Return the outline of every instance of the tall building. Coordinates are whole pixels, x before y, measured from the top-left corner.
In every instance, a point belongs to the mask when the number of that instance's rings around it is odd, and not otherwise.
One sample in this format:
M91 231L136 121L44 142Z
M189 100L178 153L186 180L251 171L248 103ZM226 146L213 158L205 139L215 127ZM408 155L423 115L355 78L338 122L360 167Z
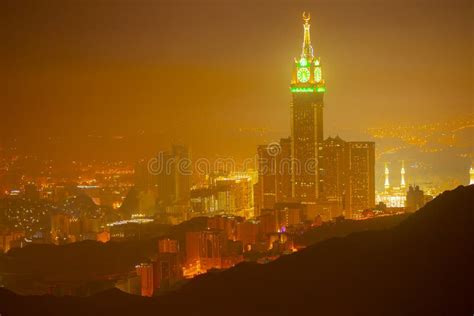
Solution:
M347 142L338 137L333 138L329 137L322 144L320 188L320 194L319 209L326 209L330 212L324 212L320 214L325 218L333 218L342 215L348 218L352 218L352 212L358 210L364 210L375 206L375 144L372 142Z
M311 43L310 34L310 15L303 12L304 28L304 37L301 56L294 61L291 85L292 100L291 109L292 166L292 189L293 197L300 201L309 204L315 204L319 194L319 177L318 162L320 149L323 141L323 100L325 89L325 85L322 75L322 67L320 58L315 56Z
M375 205L375 146L374 142L348 142L349 150L349 170L350 174L349 179L349 204L350 202L349 214L345 214L348 218L352 217L351 211L356 210L362 210L374 207Z
M141 282L141 295L151 297L153 294L154 286L153 281L153 265L149 263L142 263L138 265L137 264L136 269L137 274L140 278Z
M348 195L350 170L349 169L349 147L347 142L337 136L334 138L329 137L323 142L322 151L322 158L320 163L322 168L320 180L321 187L320 192L323 198L330 202L334 202L338 211L333 217L337 216L348 207Z
M287 202L292 199L291 168L291 154L292 142L290 137L280 139L280 153L277 155L276 160L278 171L276 175L276 202Z
M185 205L189 204L190 197L191 175L191 166L188 149L184 146L178 145L173 145L171 151L160 153L157 166L157 182L159 199L163 206L166 207L178 204L181 205Z
M248 251L252 249L252 245L256 244L258 240L259 232L259 222L254 220L248 220L250 221L245 221L237 223L236 235L237 235L236 239L241 241L243 245L245 251Z
M259 216L262 209L272 208L276 202L277 189L276 186L276 157L270 153L267 145L261 145L257 147L258 162L257 160L259 173L258 178L258 182L254 188L254 194L255 202L254 200L255 215Z
M294 61L292 79L290 88L292 96L291 111L291 138L282 139L278 145L278 153L266 146L259 146L258 151L259 180L255 188L255 215L260 218L263 227L271 229L276 225L273 219L267 215L275 209L275 204L283 202L298 202L305 205L305 217L309 219L321 218L327 220L341 215L352 216L352 211L369 208L375 205L375 178L374 165L375 159L374 142L346 142L338 137L323 139L323 116L325 84L322 74L322 66L320 58L314 54L310 36L310 14L303 13L304 38L301 55ZM285 161L290 161L288 170L283 167Z
M158 253L157 260L153 264L154 289L159 290L167 290L177 282L182 279L183 275L182 266L182 260L178 241L171 239L165 238L158 241Z
M134 173L134 177L135 187L140 191L144 191L153 188L156 184L156 177L149 171L148 166L148 161L144 159L139 161L138 161L135 166Z
M225 249L226 237L225 232L220 230L208 229L208 230L193 232L186 232L186 264L190 266L194 265L198 265L200 270L205 271L214 268L222 269L222 260L223 252Z
M291 200L292 196L291 179L292 175L291 142L291 138L282 138L279 143L272 143L268 145L261 145L257 147L258 159L258 182L255 186L254 191L254 199L255 215L259 217L261 209L272 209L277 202L285 202Z

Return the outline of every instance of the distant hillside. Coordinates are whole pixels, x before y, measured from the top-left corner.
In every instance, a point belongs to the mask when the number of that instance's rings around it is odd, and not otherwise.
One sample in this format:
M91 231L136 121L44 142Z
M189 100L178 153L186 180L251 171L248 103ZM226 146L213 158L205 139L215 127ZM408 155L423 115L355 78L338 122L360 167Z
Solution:
M141 262L145 262L156 255L158 248L158 237L141 240L103 243L95 241L84 241L58 246L50 244L33 244L23 248L13 248L6 254L0 254L0 276L11 289L20 294L43 294L49 285L57 282L71 284L92 282L103 280L111 275L124 274L134 270L135 265ZM175 226L167 225L149 224L156 235L164 236L183 241L187 230L197 230L207 228L207 220L203 218L195 218ZM113 281L108 284L97 288L98 291L114 287Z
M245 263L224 272L207 274L192 280L177 292L156 298L146 298L130 296L114 290L87 298L59 297L25 297L15 295L5 290L0 291L0 313L7 315L147 315L155 314L178 315L349 315L473 315L473 266L474 233L473 224L474 186L468 186L444 193L394 228L386 230L358 232L342 238L335 238L318 243L292 255L285 256L271 263L263 265Z
M336 222L329 222L323 223L323 225L309 230L300 236L297 236L296 243L300 245L308 246L327 239L330 238L347 236L348 234L370 230L379 230L391 228L399 224L409 216L409 214L398 215L379 217L363 220L344 220Z

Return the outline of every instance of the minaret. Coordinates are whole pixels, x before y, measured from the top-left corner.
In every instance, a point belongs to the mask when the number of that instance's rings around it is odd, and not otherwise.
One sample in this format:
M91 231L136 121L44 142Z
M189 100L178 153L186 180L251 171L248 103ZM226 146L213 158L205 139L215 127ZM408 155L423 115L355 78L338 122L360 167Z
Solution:
M405 174L404 161L402 160L401 174L401 178L400 187L401 189L405 189L406 187L405 178Z
M470 180L469 184L471 185L474 184L474 169L471 165L470 170Z
M385 191L388 191L390 187L389 178L389 171L387 162L385 162L385 168L384 172L385 176L385 180L384 185Z
M313 48L311 44L310 31L310 26L309 22L311 18L309 13L303 12L304 28L304 38L302 50L302 54L301 56L302 58L311 59L313 58Z

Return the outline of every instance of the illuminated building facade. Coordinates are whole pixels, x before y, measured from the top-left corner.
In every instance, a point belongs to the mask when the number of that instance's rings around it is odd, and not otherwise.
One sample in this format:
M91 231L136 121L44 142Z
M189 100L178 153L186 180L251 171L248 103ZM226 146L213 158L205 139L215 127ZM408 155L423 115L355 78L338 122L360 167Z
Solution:
M207 223L208 221L208 228L215 230L220 230L224 232L228 240L236 240L237 225L243 218L237 218L233 216L218 215L208 218Z
M334 203L334 211L331 217L336 217L343 214L341 213L349 207L348 198L350 169L349 171L349 148L348 143L337 136L334 138L329 137L323 142L322 151L322 158L320 163L322 168L320 179L321 188L320 191L322 197L330 203Z
M291 179L292 175L291 170L291 162L292 142L290 137L280 139L280 153L275 157L277 158L276 162L278 167L278 171L276 175L276 202L286 202L292 200L292 190Z
M153 284L153 265L148 263L143 263L141 264L136 266L136 270L137 274L140 278L141 282L141 295L151 297L153 294L154 285Z
M390 171L387 163L384 164L384 173L385 177L384 186L384 192L376 194L376 203L383 203L386 207L391 208L405 208L407 205L407 197L405 176L406 174L404 161L402 161L400 171L400 186L390 186Z
M157 177L157 184L160 202L164 208L176 205L188 205L190 198L191 174L191 163L188 164L190 158L187 147L180 145L173 145L171 151L161 153L158 158L159 166L159 171Z
M301 203L295 202L284 202L275 204L275 214L277 217L276 221L278 229L277 231L282 232L286 231L287 228L301 224L305 216L305 205Z
M292 192L294 198L305 203L311 204L315 204L319 194L319 176L318 163L320 148L323 141L323 101L325 89L325 84L322 75L322 65L319 57L314 56L314 53L310 38L310 18L309 14L303 13L304 27L304 38L301 56L299 59L295 59L291 84L292 101L291 110L292 166Z
M189 266L198 266L198 270L205 271L213 268L222 269L222 257L225 244L227 240L224 232L221 230L208 229L203 231L191 232L186 232L186 264Z
M254 207L256 216L259 216L262 209L270 209L274 207L275 203L280 202L288 201L292 199L291 175L291 146L292 142L290 138L282 138L279 143L274 143L267 145L262 145L257 148L258 158L258 182L255 187L255 198Z
M349 152L349 202L350 206L348 211L344 215L351 219L353 210L364 210L375 206L375 142L348 142Z
M306 218L310 220L321 218L327 220L343 215L351 218L353 210L362 210L375 206L375 144L371 142L346 142L338 137L323 139L323 116L325 84L322 74L322 66L320 58L314 54L310 38L310 16L304 13L304 37L302 51L299 59L295 59L290 89L292 94L291 113L291 138L283 139L277 144L278 151L272 150L275 143L258 147L258 158L259 180L255 188L255 215L263 221L262 227L278 226L278 223L272 223L273 219L267 217L269 211L274 210L277 203L286 202L298 202L305 205ZM287 167L285 161L290 161Z
M182 259L178 240L168 239L170 238L166 238L158 240L158 255L157 259L153 264L154 290L164 290L168 289L183 278Z
M241 241L243 245L244 250L247 251L251 250L253 245L257 243L259 236L259 222L254 220L250 220L248 221L244 221L236 224L236 239Z
M277 166L276 161L276 157L270 154L268 148L265 144L257 147L258 161L259 179L254 189L255 195L254 207L255 209L255 215L259 216L262 209L272 208L276 201L277 190L276 185L276 172Z
M179 244L177 240L170 239L168 238L163 238L165 239L160 239L158 242L158 249L160 254L163 253L179 253Z
M10 229L0 229L0 254L8 252L13 246L14 242L17 241L24 239L24 232Z
M256 172L250 171L248 172L238 172L225 175L213 176L209 177L209 183L204 186L198 187L194 187L191 191L191 205L194 212L204 214L218 212L237 215L247 217L252 217L254 211L253 207L254 203L254 185L257 179Z
M318 211L324 220L326 220L343 215L348 218L352 218L352 212L372 208L375 204L375 144L372 142L347 142L338 137L333 138L329 137L322 144L320 188L320 200L318 203Z

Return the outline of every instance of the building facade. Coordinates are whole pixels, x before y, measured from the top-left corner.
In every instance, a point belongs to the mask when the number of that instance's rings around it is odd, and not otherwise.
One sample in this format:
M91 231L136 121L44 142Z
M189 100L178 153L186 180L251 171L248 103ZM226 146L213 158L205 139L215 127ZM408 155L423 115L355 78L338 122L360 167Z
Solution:
M310 16L303 13L304 27L304 37L302 51L300 58L295 60L293 66L293 75L290 88L292 94L291 115L292 163L292 189L293 197L305 203L311 204L315 204L319 195L319 173L318 162L320 154L320 150L323 140L323 112L325 85L322 75L322 67L320 58L315 56L311 43L310 34Z

